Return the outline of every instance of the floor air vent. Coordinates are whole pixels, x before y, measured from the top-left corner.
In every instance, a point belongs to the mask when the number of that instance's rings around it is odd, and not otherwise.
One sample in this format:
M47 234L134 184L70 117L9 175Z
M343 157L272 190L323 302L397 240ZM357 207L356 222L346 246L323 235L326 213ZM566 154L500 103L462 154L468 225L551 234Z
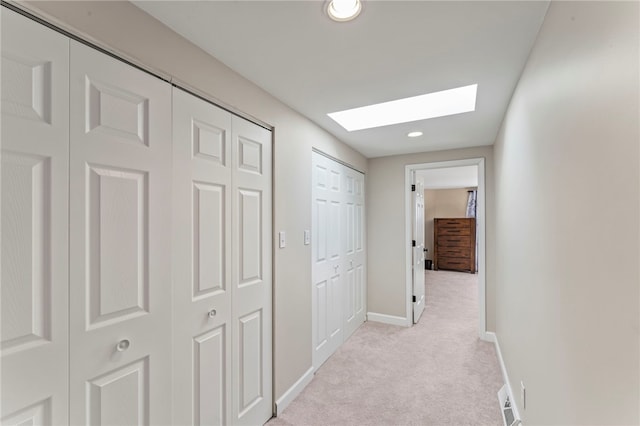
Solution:
M516 411L512 405L511 401L511 397L508 392L508 388L505 384L498 392L498 397L500 404L503 421L505 426L517 426L521 423L517 415Z

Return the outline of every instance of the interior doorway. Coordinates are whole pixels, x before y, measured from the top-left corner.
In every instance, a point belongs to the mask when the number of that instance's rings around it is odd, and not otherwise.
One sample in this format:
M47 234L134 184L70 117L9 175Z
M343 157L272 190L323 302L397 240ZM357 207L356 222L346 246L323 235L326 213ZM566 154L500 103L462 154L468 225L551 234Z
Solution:
M460 176L468 175L471 170L475 173L477 182L476 205L476 241L477 247L476 256L478 280L478 335L483 340L487 340L486 326L486 234L485 189L485 158L474 158L470 159L408 165L405 168L405 205L406 275L406 294L408 295L406 305L406 318L414 318L414 305L413 301L414 289L414 270L415 266L413 248L413 206L414 208L412 185L416 185L416 179L420 180L422 174L424 184L428 187L430 183L424 180L437 175L442 181L437 184L442 188L455 188L468 187L468 180L459 181ZM435 171L451 173L430 173Z

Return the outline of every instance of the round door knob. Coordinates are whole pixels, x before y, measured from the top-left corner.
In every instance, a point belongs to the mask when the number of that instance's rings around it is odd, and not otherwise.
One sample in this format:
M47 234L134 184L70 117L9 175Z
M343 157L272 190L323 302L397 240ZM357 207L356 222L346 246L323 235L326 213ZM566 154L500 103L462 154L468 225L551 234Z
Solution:
M217 313L218 312L214 309L211 309L208 313L208 317L211 318L215 317Z
M117 343L116 348L117 351L122 352L128 349L130 345L130 341L126 339L123 339Z

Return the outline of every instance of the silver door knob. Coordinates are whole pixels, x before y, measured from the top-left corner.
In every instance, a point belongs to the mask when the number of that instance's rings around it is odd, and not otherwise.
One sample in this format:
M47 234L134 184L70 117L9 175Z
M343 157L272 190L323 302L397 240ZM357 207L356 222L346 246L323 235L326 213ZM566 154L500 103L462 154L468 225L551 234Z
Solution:
M214 318L216 316L217 312L215 309L211 309L208 313L208 317L210 318Z
M130 341L127 339L123 339L117 343L116 348L117 351L122 352L126 350L130 347Z

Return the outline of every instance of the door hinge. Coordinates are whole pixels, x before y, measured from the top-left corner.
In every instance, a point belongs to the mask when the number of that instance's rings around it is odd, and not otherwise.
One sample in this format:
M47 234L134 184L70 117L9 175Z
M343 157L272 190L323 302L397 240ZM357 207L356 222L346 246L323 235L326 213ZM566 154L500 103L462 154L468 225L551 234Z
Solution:
M413 184L411 186L411 191L414 192L416 191L416 186L417 185Z
M416 240L412 240L412 247L416 247Z
M412 299L413 303L417 302L416 301L416 296L415 295L411 297L413 298Z

